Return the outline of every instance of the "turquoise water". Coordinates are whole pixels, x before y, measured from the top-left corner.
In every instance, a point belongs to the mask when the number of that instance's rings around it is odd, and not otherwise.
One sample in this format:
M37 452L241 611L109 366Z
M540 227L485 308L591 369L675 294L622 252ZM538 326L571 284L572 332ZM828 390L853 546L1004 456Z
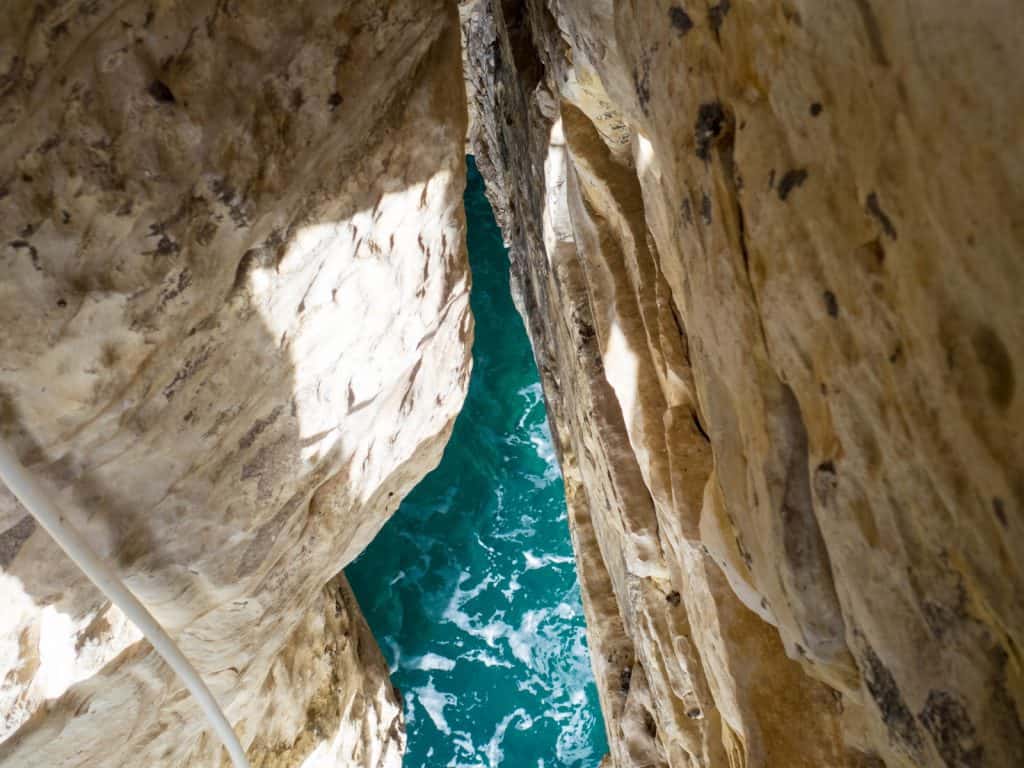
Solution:
M347 575L392 670L392 679L404 694L408 739L405 768L504 766L508 768L595 768L607 750L584 634L584 622L568 528L563 487L552 447L538 376L527 337L510 295L507 257L476 167L471 160L465 200L473 284L471 303L476 320L473 370L468 396L440 465L417 486L362 556L347 568Z

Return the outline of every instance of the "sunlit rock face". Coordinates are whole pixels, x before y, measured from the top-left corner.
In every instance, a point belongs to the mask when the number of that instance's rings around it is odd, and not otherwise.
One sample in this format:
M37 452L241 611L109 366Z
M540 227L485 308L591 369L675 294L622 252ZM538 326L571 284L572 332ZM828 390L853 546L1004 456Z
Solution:
M256 766L398 765L404 740L399 706L384 665L339 572L365 545L420 477L436 464L466 391L472 330L461 204L465 118L456 9L438 0L266 2L7 2L0 27L0 423L1 434L51 490L67 515L173 635L222 703ZM220 766L222 753L193 700L122 615L112 609L4 489L0 496L0 761L5 766Z
M481 0L464 8L473 146L511 250L514 289L534 343L565 478L592 650L615 766L1004 766L1024 764L1024 622L1020 561L1024 548L1024 405L1015 385L1024 354L1024 266L1023 89L1006 85L1021 69L1022 10L1011 3L741 2L530 0L522 4Z

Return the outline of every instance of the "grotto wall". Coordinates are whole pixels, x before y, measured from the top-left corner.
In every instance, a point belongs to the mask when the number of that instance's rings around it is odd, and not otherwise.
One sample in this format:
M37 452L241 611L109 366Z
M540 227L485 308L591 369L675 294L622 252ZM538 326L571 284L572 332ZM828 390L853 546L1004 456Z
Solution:
M462 7L473 147L511 250L514 290L532 338L564 472L591 645L615 766L1008 766L1024 764L1021 567L1024 544L1024 404L1015 389L1023 352L1024 235L1024 89L1019 88L1024 12L1012 2L938 3L598 0L477 0Z
M1012 766L1024 764L1021 577L1024 415L1015 385L1022 353L1024 89L1019 88L1024 12L1007 0L974 2L586 0L399 0L14 2L0 34L0 434L51 490L68 516L170 630L220 699L256 766L398 765L404 740L400 702L340 570L363 548L405 494L437 461L468 384L471 333L461 199L466 121L460 58L469 84L471 142L511 248L513 281L539 364L561 463L613 766ZM192 700L130 624L95 591L5 490L0 493L0 764L7 766L220 765L223 757Z
M378 650L339 571L358 554L414 484L436 464L467 389L471 335L463 212L465 103L462 91L457 8L440 0L310 0L15 2L5 3L0 39L0 433L56 497L66 514L175 637L225 708L255 766L398 766L404 742L401 708ZM0 501L0 765L13 766L200 766L227 762L192 698L117 609L112 608L3 488Z

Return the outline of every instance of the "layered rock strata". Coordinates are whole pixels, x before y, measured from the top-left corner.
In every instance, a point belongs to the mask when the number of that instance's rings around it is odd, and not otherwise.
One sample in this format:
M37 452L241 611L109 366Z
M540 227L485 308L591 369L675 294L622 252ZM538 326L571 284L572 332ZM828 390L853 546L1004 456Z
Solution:
M961 768L1024 765L1021 562L1024 551L1024 400L1016 393L1016 372L1024 363L1024 320L1017 297L1024 285L1024 145L1020 135L1024 90L1009 86L1020 69L1024 13L1011 3L754 2L478 1L462 12L475 153L512 252L513 283L536 351L565 478L595 667L615 766L944 766Z
M436 463L468 386L471 333L463 211L465 104L462 91L457 9L441 0L373 0L7 3L0 39L0 432L48 487L71 521L161 621L203 675L258 766L398 765L404 740L401 711L382 660L338 571L363 548L410 488ZM0 495L0 762L5 766L221 765L226 760L192 699L152 650L3 489Z

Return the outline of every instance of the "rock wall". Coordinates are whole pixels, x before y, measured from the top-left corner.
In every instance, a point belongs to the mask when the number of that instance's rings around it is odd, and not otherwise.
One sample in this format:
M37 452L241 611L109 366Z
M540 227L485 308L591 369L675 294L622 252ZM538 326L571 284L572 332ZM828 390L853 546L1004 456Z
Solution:
M1016 373L1024 364L1024 260L1024 91L1018 86L1024 13L1017 4L793 0L618 0L479 0L463 9L473 146L511 250L515 290L535 347L564 472L595 666L615 766L943 766L965 768L1024 765L1024 612L1021 560L1024 550L1024 399L1016 393Z
M457 9L441 0L236 0L14 2L5 3L0 52L0 432L58 499L68 517L177 639L226 710L256 766L395 766L405 741L400 708L382 659L338 571L361 550L420 477L437 463L468 384L471 334L463 212L465 105L462 91ZM14 766L221 766L227 761L190 696L117 609L111 607L3 488L0 504L0 765Z

